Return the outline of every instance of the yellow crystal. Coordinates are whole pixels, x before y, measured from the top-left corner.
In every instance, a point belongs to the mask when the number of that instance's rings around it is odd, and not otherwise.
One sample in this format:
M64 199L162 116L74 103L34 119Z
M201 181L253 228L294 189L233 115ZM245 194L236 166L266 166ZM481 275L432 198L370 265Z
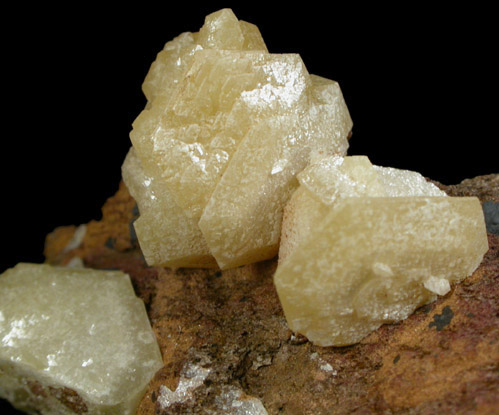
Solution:
M427 181L417 172L373 165L366 156L334 156L323 158L313 163L297 175L300 184L299 188L293 195L286 207L283 220L281 242L279 252L280 264L314 228L318 227L332 205L341 198L367 196L376 197L389 196L393 197L404 196L445 196L446 194L433 184Z
M195 51L203 49L246 50L255 50L268 51L257 27L253 24L238 20L230 9L223 9L207 16L204 24L199 33L184 32L173 40L166 43L162 51L158 53L156 59L151 66L142 86L145 95L149 103L153 102L157 97L170 97L190 64Z
M144 176L156 183L169 198L143 221L137 221L139 243L144 252L156 252L146 256L148 263L192 267L199 266L199 247L203 247L203 259L207 249L222 269L270 258L277 253L283 207L297 185L295 177L314 157L335 154L345 154L352 122L337 82L309 74L298 54L269 54L256 26L238 20L228 8L207 16L204 26L196 33L185 33L168 43L152 65L144 83L144 91L149 101L146 108L135 121L130 135L135 154ZM185 217L190 221L189 241L194 249L179 244L174 256L166 246L168 242L160 234L168 228L179 236L185 226ZM145 187L126 174L129 167L125 164L123 176L128 187ZM147 197L136 191L134 198ZM151 203L138 200L139 206Z
M152 266L162 266L177 267L184 266L213 268L217 266L216 261L210 253L200 230L195 221L185 215L183 210L174 202L165 184L145 174L133 147L132 147L126 157L122 167L122 175L132 197L137 200L140 216L133 224L138 238L141 242L142 252L147 263ZM168 212L167 218L164 213Z
M407 318L418 307L449 291L451 283L458 282L470 275L480 263L488 247L482 210L478 199L447 197L437 188L415 172L372 166L366 157L332 157L311 166L299 175L300 187L286 207L279 263L275 276L275 284L290 328L306 336L313 342L322 346L340 346L355 343L383 324Z
M156 339L149 322L143 302L136 297L129 276L119 271L101 271L22 263L0 275L0 397L9 400L16 408L29 413L72 415L76 414L131 415L136 414L136 408L151 378L162 365L162 359Z
M338 106L334 102L337 95L332 95L327 103L311 100L308 107L302 114L271 117L259 123L250 130L238 148L204 211L199 224L211 251L221 268L229 268L273 257L277 254L281 228L282 212L284 206L297 186L296 175L305 168L311 159L329 154L343 154L346 150L346 136L352 126L340 118L349 112L337 110ZM338 85L331 83L332 88ZM316 84L312 83L312 91Z

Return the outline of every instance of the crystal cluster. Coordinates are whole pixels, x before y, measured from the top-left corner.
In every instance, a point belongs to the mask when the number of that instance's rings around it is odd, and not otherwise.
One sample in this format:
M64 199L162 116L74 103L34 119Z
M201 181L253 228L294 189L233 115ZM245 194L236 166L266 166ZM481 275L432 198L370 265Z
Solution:
M437 295L445 295L450 289L450 284L461 281L478 267L488 247L483 215L478 199L469 197L448 197L416 172L373 166L365 156L353 157L327 157L311 165L298 175L300 186L285 209L279 262L274 281L290 328L306 336L320 346L341 346L355 343L383 324L405 319L418 307L436 299Z
M75 269L22 263L0 275L0 397L9 400L15 407L28 413L72 415L77 414L134 415L138 404L155 372L162 367L162 359L156 339L149 322L143 302L135 295L129 276L119 271L101 271L86 269Z
M237 19L230 9L223 9L206 17L205 23L198 33L184 33L166 44L151 67L142 87L148 101L147 106L135 121L130 135L133 146L123 165L123 179L138 204L141 216L134 225L147 264L177 267L219 267L224 269L270 258L277 255L283 207L297 186L296 176L315 157L346 153L352 123L338 83L309 73L298 54L270 54L256 26Z

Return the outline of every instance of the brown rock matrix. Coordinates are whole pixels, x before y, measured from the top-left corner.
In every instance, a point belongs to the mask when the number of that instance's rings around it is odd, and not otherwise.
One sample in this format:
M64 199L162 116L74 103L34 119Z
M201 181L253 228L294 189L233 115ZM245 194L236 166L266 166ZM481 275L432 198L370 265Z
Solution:
M499 404L499 236L488 234L489 249L479 268L462 283L451 286L451 291L433 303L419 309L407 319L396 324L384 325L353 346L334 348L315 347L305 337L296 335L288 329L272 280L278 261L274 259L225 271L147 267L129 226L137 217L135 203L122 183L118 191L104 206L102 220L89 223L80 245L70 250L65 249L75 231L74 227L58 228L48 237L45 251L49 264L66 264L82 261L87 267L120 269L131 276L136 292L145 302L153 329L158 337L165 365L155 376L139 407L139 415L176 414L225 414L231 408L244 408L246 414L292 415L353 414L494 414ZM478 196L482 203L498 200L497 174L463 181L459 186L438 186L450 195Z

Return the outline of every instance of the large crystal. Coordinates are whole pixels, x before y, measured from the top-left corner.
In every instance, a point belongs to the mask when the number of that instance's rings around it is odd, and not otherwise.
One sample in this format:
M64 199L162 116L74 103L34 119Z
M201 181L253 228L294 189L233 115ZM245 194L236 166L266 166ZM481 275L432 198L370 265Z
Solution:
M290 328L322 346L341 346L357 342L382 324L405 319L418 307L450 291L450 283L459 282L472 273L480 263L488 247L482 210L478 199L465 197L448 197L417 173L371 165L366 157L332 157L311 166L299 175L300 185L286 208L279 265L275 275L275 284Z
M128 188L148 187L138 181L153 181L161 191L155 192L157 206L145 209L156 212L143 221L137 221L137 234L148 263L189 267L204 266L199 260L199 247L213 255L220 268L227 268L273 257L277 253L283 207L298 184L295 177L314 157L345 153L352 122L337 82L309 74L298 54L269 54L256 26L238 20L228 8L207 16L200 33L185 33L167 44L151 67L143 88L149 101L146 108L135 121L130 136L143 179L133 179L130 164L124 163L123 176ZM186 221L190 221L189 246L177 239L178 247L171 250L165 246L173 241L171 234L181 235ZM152 205L145 194L132 189L139 206ZM169 228L170 235L162 237L162 232ZM159 201L165 194L168 201Z
M142 301L135 296L129 276L119 271L101 271L22 263L0 275L0 397L7 399L16 407L29 413L72 415L76 414L129 415L135 414L136 408L152 376L162 365L162 358Z

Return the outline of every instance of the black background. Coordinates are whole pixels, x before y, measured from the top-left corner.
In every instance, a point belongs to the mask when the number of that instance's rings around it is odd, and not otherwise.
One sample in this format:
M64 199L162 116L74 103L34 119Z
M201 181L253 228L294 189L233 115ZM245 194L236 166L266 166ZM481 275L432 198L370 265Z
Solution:
M0 210L3 226L0 272L21 261L42 262L44 237L57 226L85 223L101 216L100 207L118 188L121 164L130 145L128 137L132 122L146 104L140 87L151 63L166 41L184 31L197 31L203 23L204 16L227 5L195 5L189 2L169 10L168 2L156 3L140 2L109 9L87 3L71 3L73 8L19 6L3 13L3 111L1 159L2 201ZM300 53L310 73L338 80L355 124L349 154L365 154L376 164L414 170L446 184L455 184L468 177L498 172L496 122L497 118L496 41L491 9L450 8L438 10L433 6L383 6L367 7L358 3L346 8L330 2L331 9L311 2L271 6L247 2L247 6L232 6L237 17L258 25L271 53Z

